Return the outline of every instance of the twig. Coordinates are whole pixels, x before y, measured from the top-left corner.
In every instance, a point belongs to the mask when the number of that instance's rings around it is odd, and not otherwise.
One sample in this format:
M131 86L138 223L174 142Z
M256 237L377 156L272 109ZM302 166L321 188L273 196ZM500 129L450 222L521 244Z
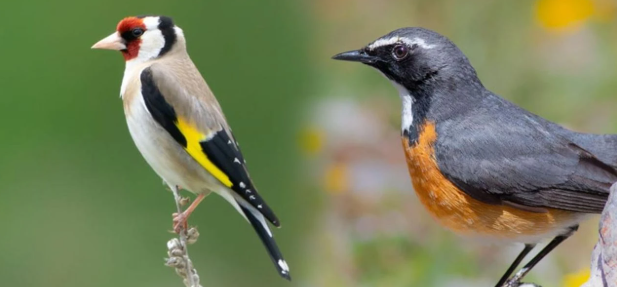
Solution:
M196 242L199 235L196 228L192 227L187 230L182 226L179 233L179 238L173 238L167 242L168 254L169 258L166 259L166 265L175 268L177 274L183 278L183 282L186 287L202 287L199 282L199 276L189 257L187 245ZM179 196L177 187L170 187L170 188L174 196L178 214L182 214L182 204L185 200Z

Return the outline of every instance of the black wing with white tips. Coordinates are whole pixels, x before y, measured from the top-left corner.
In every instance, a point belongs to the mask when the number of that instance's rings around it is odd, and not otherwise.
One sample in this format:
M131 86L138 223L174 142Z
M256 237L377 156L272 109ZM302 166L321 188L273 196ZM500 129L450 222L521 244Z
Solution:
M233 138L224 130L220 130L213 136L207 140L200 142L203 151L210 161L220 169L224 173L228 176L232 184L231 189L247 202L261 213L269 221L278 228L281 224L276 216L258 193L248 174L245 161L238 146Z
M246 168L245 161L234 139L223 129L211 134L205 128L200 129L184 117L181 111L175 110L157 84L155 80L155 75L152 68L145 68L140 77L142 88L142 93L146 107L156 122L199 163L224 185L230 188L241 198L258 211L275 226L280 227L280 221L258 193L249 176Z

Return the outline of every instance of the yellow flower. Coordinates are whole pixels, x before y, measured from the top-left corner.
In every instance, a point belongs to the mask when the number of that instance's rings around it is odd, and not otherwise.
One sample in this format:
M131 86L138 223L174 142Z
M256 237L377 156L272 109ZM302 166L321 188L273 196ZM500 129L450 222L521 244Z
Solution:
M301 133L299 137L299 144L301 149L305 154L310 155L314 155L318 153L322 150L325 136L323 132L315 127L309 127L304 129Z
M594 0L594 19L603 22L609 22L613 20L617 11L617 3L613 0Z
M346 191L349 189L348 166L344 163L334 163L327 168L325 174L325 190L330 193L341 193Z
M538 0L536 3L536 18L541 25L550 30L562 30L566 28L574 28L579 26L592 16L594 12L594 4L592 0Z
M569 274L564 277L563 286L564 287L579 287L590 279L590 269L588 268L584 268L586 269L583 269L578 272Z

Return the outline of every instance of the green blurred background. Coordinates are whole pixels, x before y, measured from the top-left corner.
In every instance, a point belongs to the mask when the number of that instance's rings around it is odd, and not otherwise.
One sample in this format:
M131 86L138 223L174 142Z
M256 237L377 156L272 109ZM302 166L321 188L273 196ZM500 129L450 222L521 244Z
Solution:
M1 2L0 61L0 118L0 175L2 190L0 198L0 286L183 286L173 270L163 265L174 205L171 195L134 147L126 128L119 93L124 64L119 53L89 50L91 45L114 30L117 22L127 15L160 14L172 16L187 36L189 53L219 99L247 159L255 183L282 220L283 228L273 232L289 263L294 281L289 283L278 277L252 228L218 196L207 197L189 223L198 226L202 237L189 250L205 286L491 286L518 252L520 246L495 246L475 239L461 238L437 226L418 204L410 184L399 143L400 108L395 90L376 72L361 65L331 61L330 55L359 47L392 30L404 26L424 26L450 37L469 57L487 88L538 114L578 130L600 133L617 133L617 80L617 39L616 4L613 0L423 1L326 1L164 1L160 0L54 1L27 0ZM576 285L585 275L596 234L596 220L590 220L579 232L539 265L529 277L547 287Z

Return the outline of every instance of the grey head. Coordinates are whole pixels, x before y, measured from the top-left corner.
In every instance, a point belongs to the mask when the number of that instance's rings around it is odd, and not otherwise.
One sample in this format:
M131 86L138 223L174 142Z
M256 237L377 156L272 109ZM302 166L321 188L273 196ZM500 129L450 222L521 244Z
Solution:
M466 56L447 38L433 31L417 27L398 29L383 36L361 49L342 53L335 55L332 59L360 62L375 68L381 72L389 79L411 91L432 89L441 84L446 84L451 87L457 83L474 84L481 86L474 69L470 64Z

